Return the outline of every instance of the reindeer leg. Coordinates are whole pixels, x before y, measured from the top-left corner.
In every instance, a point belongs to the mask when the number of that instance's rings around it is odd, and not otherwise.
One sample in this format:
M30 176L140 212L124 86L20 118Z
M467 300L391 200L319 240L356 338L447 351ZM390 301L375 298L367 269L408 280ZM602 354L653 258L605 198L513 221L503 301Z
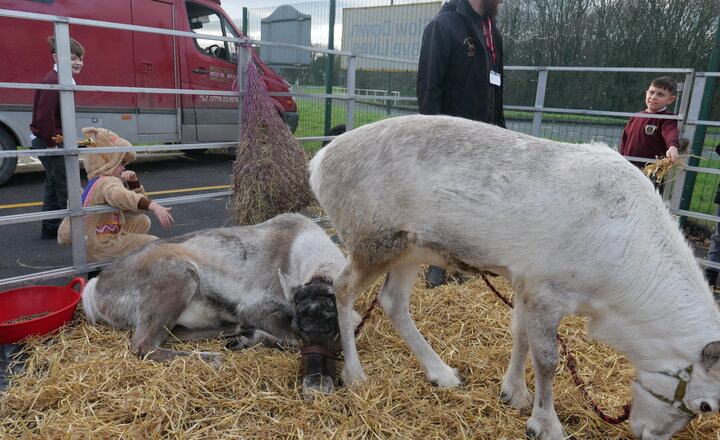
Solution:
M529 318L527 313L526 306L522 300L516 300L512 314L512 326L513 342L511 358L502 382L500 400L521 410L521 412L529 412L533 400L531 395L528 390L525 378L525 370L529 346L526 322ZM515 291L520 292L516 287Z
M354 332L355 328L355 313L353 308L359 296L371 281L381 275L375 271L366 270L351 258L334 283L338 313L338 318L344 357L344 363L341 375L343 382L348 385L357 384L366 380L366 376L362 368L357 351Z
M231 338L226 345L227 349L240 350L252 347L258 345L262 345L266 347L283 349L288 348L296 348L300 346L295 338L279 338L265 331L255 328L251 328L245 327L244 330Z
M456 370L448 366L437 354L418 330L409 313L409 301L413 283L417 275L420 265L414 264L407 264L394 267L387 275L378 297L379 303L395 328L422 365L429 382L444 387L454 387L460 385L462 381L458 378Z
M535 396L532 414L527 423L527 436L544 440L562 440L568 438L558 418L554 408L553 395L553 380L558 362L557 332L560 321L565 314L562 305L558 303L558 298L562 298L561 294L546 286L541 286L532 296L527 306L527 318L525 322L529 339L533 364L535 372Z
M191 329L181 326L176 326L171 332L174 339L181 341L204 340L219 338L229 338L237 335L243 331L245 327L235 324L216 328Z
M169 336L168 329L175 329L175 324L180 316L187 307L199 288L196 275L192 267L183 273L177 274L177 268L175 268L176 275L169 279L159 279L150 283L143 292L144 296L138 307L138 315L130 347L139 357L160 362L170 360L177 356L186 356L193 353L159 348ZM198 354L206 361L216 365L221 359L219 354L200 352ZM156 267L156 271L162 271L162 267ZM159 292L171 292L164 294L159 294Z
M241 323L238 330L226 347L237 350L248 348L260 344L272 348L285 348L289 347L296 348L300 345L298 340L290 328L294 314L293 306L286 301L267 295L262 300L245 309L236 310Z

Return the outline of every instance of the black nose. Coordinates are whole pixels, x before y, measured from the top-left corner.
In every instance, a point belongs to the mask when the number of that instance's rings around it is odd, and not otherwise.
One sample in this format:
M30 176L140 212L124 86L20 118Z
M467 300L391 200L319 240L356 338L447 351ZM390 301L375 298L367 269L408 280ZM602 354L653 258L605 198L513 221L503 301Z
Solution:
M712 407L706 402L702 402L700 406L700 408L701 412L706 413L708 413L712 411Z

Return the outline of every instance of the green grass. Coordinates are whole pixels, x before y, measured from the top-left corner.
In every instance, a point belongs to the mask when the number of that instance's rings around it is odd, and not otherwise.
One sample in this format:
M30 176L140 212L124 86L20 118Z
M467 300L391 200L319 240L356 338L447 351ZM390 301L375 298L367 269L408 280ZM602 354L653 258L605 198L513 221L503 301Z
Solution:
M689 210L693 212L697 212L711 215L715 215L717 211L717 206L713 201L720 177L718 174L696 173L696 178L692 197ZM697 166L705 168L720 169L720 160L716 159L706 159L702 158ZM715 225L714 223L695 219L692 220L695 222L700 222L709 226Z
M323 136L325 132L325 107L324 103L311 101L307 99L298 99L297 103L300 120L298 127L295 133L295 137L310 137ZM383 113L355 110L354 122L356 127L368 124L383 119L391 117ZM346 118L346 111L344 106L338 105L333 105L331 111L331 127L340 124L345 124ZM322 145L321 142L303 142L303 147L308 151L313 153L320 149Z

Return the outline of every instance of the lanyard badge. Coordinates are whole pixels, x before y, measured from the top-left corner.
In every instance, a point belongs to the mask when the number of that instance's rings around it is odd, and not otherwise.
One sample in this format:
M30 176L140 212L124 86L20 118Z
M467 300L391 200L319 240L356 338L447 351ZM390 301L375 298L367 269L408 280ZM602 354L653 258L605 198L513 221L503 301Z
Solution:
M481 17L480 21L483 31L488 49L490 50L493 66L495 66L497 62L497 55L494 48L494 44L492 34L492 21L490 17L487 17L487 24ZM496 86L500 86L502 82L501 74L491 69L489 75L489 80L491 84Z

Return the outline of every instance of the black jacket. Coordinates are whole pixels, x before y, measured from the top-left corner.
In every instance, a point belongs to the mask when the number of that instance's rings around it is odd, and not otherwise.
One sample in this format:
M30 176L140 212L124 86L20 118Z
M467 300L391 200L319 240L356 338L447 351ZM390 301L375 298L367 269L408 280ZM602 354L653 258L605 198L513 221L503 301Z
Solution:
M486 122L505 127L503 112L503 87L490 84L489 76L492 64L491 52L488 48L480 20L487 20L474 11L467 0L450 0L426 27L423 36L417 76L417 91L420 114L446 114ZM503 47L501 34L493 19L492 26L492 36L496 57L496 63L493 70L503 76Z

